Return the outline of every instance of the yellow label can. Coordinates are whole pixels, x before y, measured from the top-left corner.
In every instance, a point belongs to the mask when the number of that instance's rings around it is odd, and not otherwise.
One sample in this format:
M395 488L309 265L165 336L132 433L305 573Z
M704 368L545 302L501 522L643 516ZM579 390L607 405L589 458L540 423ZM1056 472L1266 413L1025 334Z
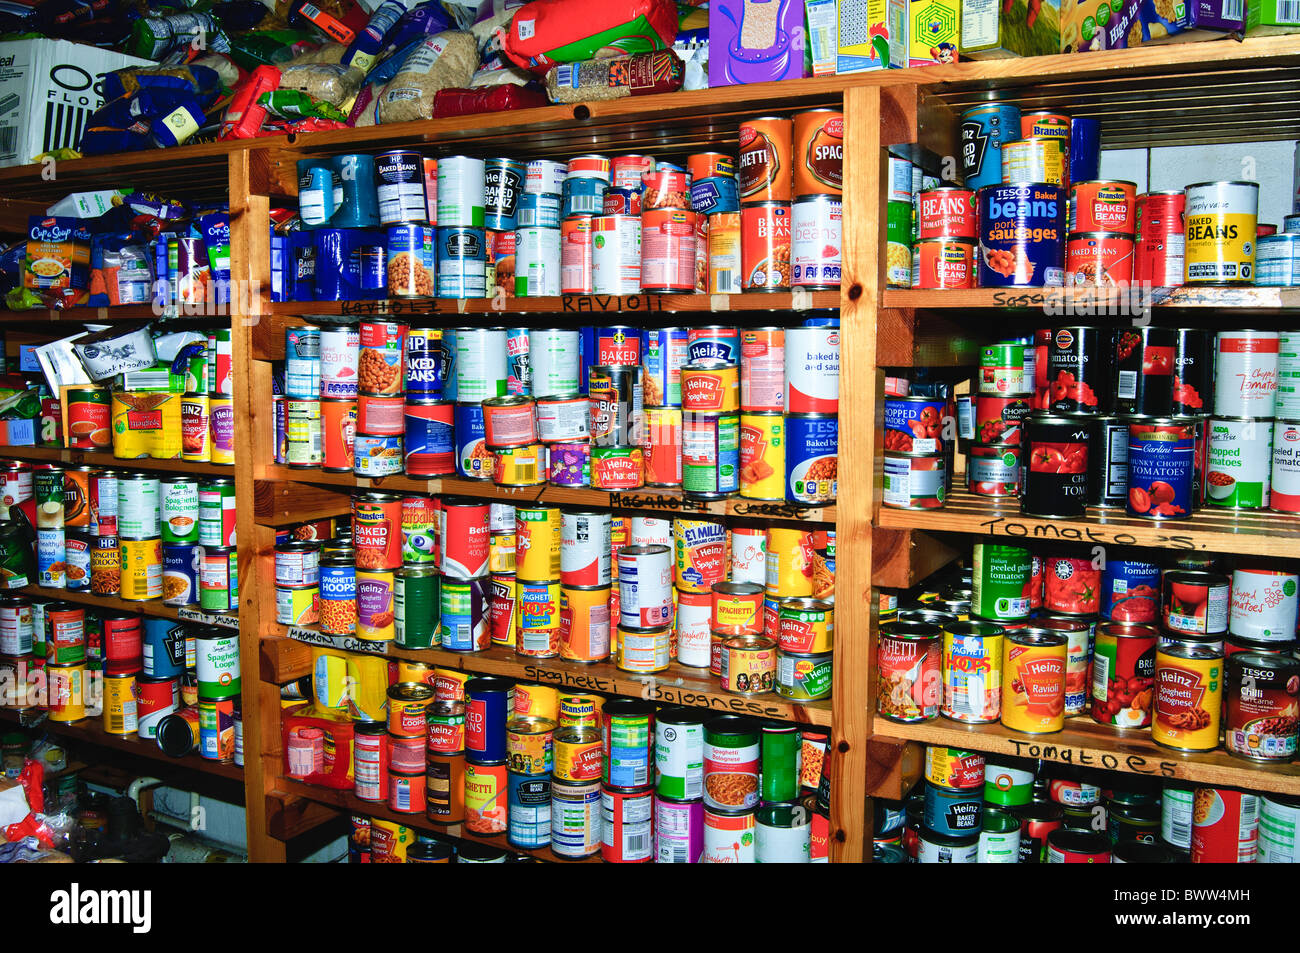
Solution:
M785 419L782 413L743 413L740 418L740 495L748 499L767 500L783 500L785 496Z
M1198 183L1186 187L1185 224L1185 280L1187 284L1253 283L1255 276L1255 262L1259 185L1252 181Z
M103 709L102 716L104 729L107 733L117 735L134 735L138 729L137 706L135 683L135 673L124 675L104 675L103 680Z
M120 598L126 601L144 601L162 598L163 591L162 552L161 538L138 540L119 539L119 550L121 566L120 589Z
M49 720L53 722L70 723L84 719L86 715L85 695L86 689L86 676L84 662L64 665L46 664L45 669L47 681L47 696L49 712Z

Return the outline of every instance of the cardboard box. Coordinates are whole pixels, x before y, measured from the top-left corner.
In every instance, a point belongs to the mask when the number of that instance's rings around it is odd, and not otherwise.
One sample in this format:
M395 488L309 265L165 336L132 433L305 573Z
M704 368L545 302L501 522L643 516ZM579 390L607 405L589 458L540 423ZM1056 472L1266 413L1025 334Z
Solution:
M1104 0L1061 0L1065 4L1061 20L1061 52L1130 48L1145 44L1187 42L1219 39L1230 32L1239 32L1244 21L1241 8L1242 0L1123 0L1118 11ZM1269 0L1276 4L1286 0Z
M1139 10L1143 0L1120 0L1116 7L1105 0L1062 0L1060 42L1059 52L1079 52L1127 48L1132 34L1134 47L1140 43L1141 30L1139 20Z
M915 67L958 61L959 26L962 0L908 0L908 66Z
M963 0L961 9L959 54L964 59L991 59L1021 56L1051 55L1059 52L1061 39L1061 4L1072 0L1042 0L1036 6L1027 0Z
M838 14L836 0L805 0L806 23L811 61L811 74L816 77L835 74L838 51Z
M127 67L156 65L148 60L60 40L39 39L0 43L0 167L31 163L37 155L56 148L77 148L91 113L103 106L102 82L104 74Z
M1278 34L1300 33L1300 6L1292 0L1252 0L1247 4L1246 17L1246 32L1248 36Z
M837 0L838 14L838 39L837 74L847 74L889 68L904 68L907 64L907 0Z
M807 44L805 40L803 0L712 0L709 7L709 87L755 83L805 77L809 74Z

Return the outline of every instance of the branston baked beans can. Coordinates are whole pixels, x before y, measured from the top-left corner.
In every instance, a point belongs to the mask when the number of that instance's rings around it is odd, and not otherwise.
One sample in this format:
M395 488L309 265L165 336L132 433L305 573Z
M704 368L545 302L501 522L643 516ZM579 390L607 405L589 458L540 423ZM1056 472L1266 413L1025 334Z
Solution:
M749 205L741 210L741 253L742 257L741 284L743 291L786 291L791 287L792 227L791 207L788 203L766 202L758 205Z
M1186 640L1169 640L1158 646L1155 662L1152 737L1157 744L1182 751L1213 751L1218 745L1223 686L1223 653L1220 644Z
M1259 183L1245 181L1197 183L1186 187L1185 226L1185 282L1189 284L1214 284L1251 283L1254 279L1254 269Z
M1002 666L1004 630L1001 626L985 621L950 622L942 627L941 675L943 687L940 713L952 720L969 723L989 723L997 721L1000 713L1002 689Z
M1136 196L1136 186L1133 182L1118 180L1098 180L1072 183L1070 190L1071 201L1070 205L1069 228L1070 232L1106 232L1121 233L1132 237L1138 228L1135 210Z
M1027 733L1046 733L1060 731L1064 726L1067 649L1067 636L1044 629L1029 628L1015 631L1004 637L1003 646L1001 722L1008 728Z
M968 239L947 238L921 239L912 248L911 287L922 289L975 288L975 242Z
M941 646L941 628L930 623L899 621L881 625L877 651L878 680L877 689L877 712L887 719L904 723L912 723L930 720L937 716L944 693L940 666Z

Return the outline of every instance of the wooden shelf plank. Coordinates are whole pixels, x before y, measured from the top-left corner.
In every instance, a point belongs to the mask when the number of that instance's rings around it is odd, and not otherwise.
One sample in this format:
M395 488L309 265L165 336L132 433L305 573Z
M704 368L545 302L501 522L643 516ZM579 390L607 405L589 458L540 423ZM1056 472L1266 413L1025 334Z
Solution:
M1120 293L1112 289L1058 288L916 289L890 289L883 293L883 306L887 308L968 311L974 309L1011 308L1038 311L1051 308L1057 314L1087 313L1086 309L1110 308L1118 316L1140 314L1143 307L1178 309L1237 309L1253 311L1287 311L1300 309L1300 288L1255 286L1231 287L1208 287L1183 286L1171 288L1134 289L1129 293Z
M1173 779L1289 794L1300 794L1300 763L1267 765L1236 758L1223 751L1195 754L1184 754L1159 747L1151 739L1148 731L1132 730L1126 732L1096 724L1087 716L1068 719L1064 731L1042 735L1028 735L1011 731L1000 724L969 726L941 719L919 724L904 725L877 718L874 729L881 734L924 743L1069 764L1079 767L1115 771L1167 780Z
M142 739L135 735L116 735L105 732L99 719L88 718L72 723L54 722L44 718L39 723L39 728L58 736L127 753L183 769L225 778L243 783L243 768L238 765L206 759L197 754L174 758L162 752L154 740ZM24 723L16 710L0 708L0 718L16 723Z
M119 458L108 452L46 447L8 446L0 445L0 459L12 459L34 462L62 463L71 466L85 465L126 469L170 472L186 474L233 477L235 472L233 466L187 461L179 459L137 458Z
M1129 517L1121 510L1089 508L1086 520L1048 519L1021 515L1017 503L998 503L957 488L941 509L911 510L880 507L875 525L888 528L967 533L1017 541L1064 541L1170 549L1178 551L1222 553L1300 559L1300 517L1269 512L1234 512L1205 507L1188 519L1155 521Z
M451 494L523 504L540 503L656 513L660 515L699 514L780 521L835 523L836 507L804 507L787 502L746 500L738 497L715 501L696 501L684 497L680 490L649 488L618 492L566 487L499 487L490 482L451 478L424 480L399 476L368 479L351 474L271 465L264 468L266 480L258 480L258 520L267 526L315 520L347 509L344 497L318 490L308 484L399 492Z
M287 636L314 644L331 645L351 651L369 652L378 644L386 657L410 659L477 674L499 675L546 684L565 690L594 692L642 698L661 704L704 708L715 712L825 726L831 725L831 702L792 703L772 694L745 697L720 690L718 679L703 670L672 663L667 671L644 677L620 670L611 662L585 664L557 659L532 659L519 656L511 648L495 645L483 652L462 653L436 649L413 649L324 635L302 628L272 624L263 626L263 636Z
M34 584L14 590L30 596L76 603L113 613L128 613L190 622L233 630L239 629L237 615L206 612L196 606L176 607L163 604L162 600L129 601L117 597L96 595L88 591L41 587Z
M272 796L279 794L299 797L335 807L345 813L378 818L439 836L485 844L513 853L530 855L547 862L590 863L602 862L599 854L579 860L561 857L548 848L534 849L519 848L509 844L504 834L493 836L478 835L467 830L463 824L443 825L430 820L425 814L410 814L391 811L386 804L361 800L351 791L306 784L283 776L277 782L277 790Z

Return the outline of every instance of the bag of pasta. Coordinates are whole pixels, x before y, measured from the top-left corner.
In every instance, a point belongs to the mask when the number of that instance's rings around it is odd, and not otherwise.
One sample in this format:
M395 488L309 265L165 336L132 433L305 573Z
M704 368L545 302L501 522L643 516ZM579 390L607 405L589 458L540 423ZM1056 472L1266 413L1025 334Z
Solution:
M449 31L425 39L408 57L398 72L386 86L378 101L377 117L380 124L432 118L435 95L442 89L468 87L478 65L478 47L471 33L464 31Z

